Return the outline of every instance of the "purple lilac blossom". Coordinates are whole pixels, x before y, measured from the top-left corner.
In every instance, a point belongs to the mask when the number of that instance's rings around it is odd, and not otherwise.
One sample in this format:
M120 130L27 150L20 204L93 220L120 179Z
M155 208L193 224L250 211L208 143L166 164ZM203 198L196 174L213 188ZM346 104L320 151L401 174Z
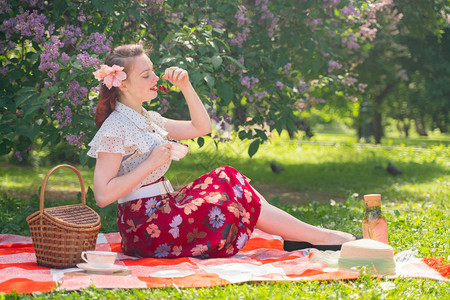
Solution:
M265 26L270 26L271 22L268 20L273 20L274 16L274 15L268 8L267 3L269 2L266 2L261 5L261 9L262 13L259 21L258 22L259 25L262 26L267 25Z
M352 2L350 2L350 4L346 7L340 10L341 15L348 17L349 16L359 16L359 12L355 9Z
M251 90L254 88L255 84L259 82L259 79L255 77L251 77L245 76L243 77L241 77L240 80L241 85L242 85L248 89Z
M44 43L44 49L40 56L41 61L39 66L39 70L44 71L42 70L47 70L48 76L54 80L56 80L55 73L59 71L59 65L54 61L60 56L59 49L63 45L56 36L52 36L51 39L52 42Z
M55 117L59 124L60 123L58 128L60 129L64 127L69 125L72 121L71 116L72 118L72 112L70 108L71 107L65 106L64 110L63 112L59 111L53 113L52 116L54 119ZM64 116L65 118L64 122L63 123Z
M336 69L341 69L342 67L342 65L335 61L330 60L329 62L328 60L328 68L329 66L328 71L329 73Z
M339 5L340 1L341 0L323 0L324 4L324 10L326 7L327 9L330 4L333 10L334 9Z
M44 1L34 0L20 0L23 2L28 3L30 7L37 7L41 9L43 9L44 3Z
M159 113L162 114L166 113L170 106L170 104L168 100L164 98L163 98L160 104Z
M357 41L356 37L352 36L348 36L350 37L344 37L342 40L343 43L350 49L359 49L360 47L360 45L355 41Z
M77 54L77 60L79 60L84 68L87 68L91 66L97 66L101 63L100 60L91 56L85 51L84 51L81 53Z
M87 21L87 20L91 20L92 18L91 14L90 16L89 14L87 17L84 15L84 11L80 11L78 16L77 19L79 21L83 23Z
M225 26L225 21L218 19L210 19L208 16L207 18L206 16L205 21L208 25L210 25L214 28L223 29ZM179 18L179 14L176 15L178 15L177 18Z
M342 79L342 84L349 86L350 86L357 82L357 79L352 77L349 77Z
M231 39L230 40L230 44L233 45L238 45L240 48L246 42L250 32L250 29L245 27L241 34L241 32L237 32L235 36Z
M363 83L359 83L358 86L359 91L362 93L364 93L366 88L368 85Z
M5 68L0 68L0 73L3 77L7 77L6 76L9 71L9 67L3 67Z
M72 101L71 102L75 107L82 104L82 99L87 95L88 91L89 90L85 87L80 87L80 86L78 82L79 81L73 80L69 82L69 86L67 90L62 96L68 98Z
M268 35L271 39L272 38L275 32L275 31L279 31L279 28L277 24L279 20L279 18L277 17L273 19L268 30Z
M373 41L375 37L377 32L377 28L370 28L371 23L367 23L363 25L359 26L361 38L363 41L367 39L368 39L371 41Z
M228 124L230 125L232 124L232 120L230 116L228 114L224 114L223 116L223 120Z
M218 123L219 121L220 123L220 121L216 113L212 107L209 107L207 110L208 113L211 118L212 119Z
M276 85L281 91L283 89L284 85L281 81L277 81L276 84Z
M64 31L64 39L63 41L65 46L71 45L75 45L77 43L78 39L79 38L83 38L84 36L80 27L75 26L71 25L67 25Z
M16 151L15 154L16 157L19 162L22 162L23 160L23 159L20 152L18 151Z
M81 133L81 134L77 136L77 135L68 134L66 137L66 139L70 145L76 145L77 148L80 149L82 145L82 141L84 134L85 133Z
M246 17L245 14L247 11L246 7L244 5L240 5L238 6L238 10L236 13L234 17L237 19L237 25L239 28L245 25L249 25L252 23L250 18Z
M96 54L100 54L104 52L108 52L112 49L110 49L110 44L112 40L112 37L111 37L107 39L105 34L96 32L94 32L89 36L88 40L81 43L77 48L77 49L86 50L90 49L91 50Z
M229 71L231 74L235 72L236 70L236 65L233 63L229 63L226 67L225 69Z
M317 26L318 25L323 24L323 21L319 19L314 19L310 21L306 25L310 27L311 31L314 31Z
M292 65L292 63L288 63L283 67L283 71L287 74L290 72Z
M30 15L30 11L28 10L24 12L22 8L20 8L20 14L3 22L0 28L1 31L5 32L5 38L10 39L13 33L19 33L25 37L33 37L32 40L38 43L42 43L44 34L45 34L46 26L49 23L46 17L42 14L39 14L35 9Z
M70 57L71 56L67 55L64 51L61 55L62 61L64 64L67 64L68 60L69 62Z
M210 101L212 102L216 100L217 99L219 98L217 97L214 90L210 90Z
M309 86L310 86L309 84L304 82L305 81L300 80L297 85L298 87L299 92L310 92Z
M11 7L9 3L5 0L0 0L0 14L7 13L9 13L11 11Z
M268 93L267 91L261 91L263 92L256 93L252 96L255 98L259 101L260 101L269 94Z

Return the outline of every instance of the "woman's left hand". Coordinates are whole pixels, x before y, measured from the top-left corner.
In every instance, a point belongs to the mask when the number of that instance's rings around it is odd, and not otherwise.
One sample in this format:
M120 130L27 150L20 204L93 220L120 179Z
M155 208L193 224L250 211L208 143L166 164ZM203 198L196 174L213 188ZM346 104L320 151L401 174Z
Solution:
M186 70L176 67L171 67L166 69L164 74L162 78L169 81L170 82L174 85L180 87L178 88L182 89L189 86L190 84L188 72Z

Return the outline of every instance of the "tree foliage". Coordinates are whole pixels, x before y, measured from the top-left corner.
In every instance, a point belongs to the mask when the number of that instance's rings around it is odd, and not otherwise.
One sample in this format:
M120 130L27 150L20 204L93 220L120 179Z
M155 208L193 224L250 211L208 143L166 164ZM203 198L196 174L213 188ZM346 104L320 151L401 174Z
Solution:
M232 136L252 140L248 154L253 155L271 130L296 129L296 118L312 109L326 106L343 115L352 115L368 84L372 84L375 80L360 81L363 76L356 67L363 62L368 62L367 53L375 51L378 32L389 24L379 24L379 15L391 10L393 0L341 0L287 0L223 0L219 1L149 0L118 1L100 0L51 0L47 1L25 0L10 1L0 0L0 75L3 79L0 83L0 130L2 134L0 145L0 155L12 154L19 160L26 158L30 150L36 147L53 147L63 142L75 145L82 164L94 164L86 157L87 144L96 132L93 116L98 95L98 83L92 74L113 46L125 43L142 43L150 45L150 57L157 67L156 72L160 74L169 66L174 65L187 69L193 84L217 126L213 136L218 143ZM170 92L149 104L150 108L174 118L186 118L186 106L177 88L171 88Z

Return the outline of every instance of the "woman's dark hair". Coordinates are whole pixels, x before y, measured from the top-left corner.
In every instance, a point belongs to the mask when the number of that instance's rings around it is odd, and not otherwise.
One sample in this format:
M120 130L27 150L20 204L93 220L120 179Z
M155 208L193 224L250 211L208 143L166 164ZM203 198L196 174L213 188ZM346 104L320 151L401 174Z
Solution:
M105 60L105 64L109 66L117 65L123 67L125 72L128 73L131 60L130 58L133 58L141 55L145 53L143 46L140 44L128 44L126 45L122 45L114 48ZM103 83L100 92L99 101L97 105L95 116L95 121L98 128L100 128L103 123L108 116L112 113L115 107L115 102L117 98L118 91L118 87L113 87L109 90Z

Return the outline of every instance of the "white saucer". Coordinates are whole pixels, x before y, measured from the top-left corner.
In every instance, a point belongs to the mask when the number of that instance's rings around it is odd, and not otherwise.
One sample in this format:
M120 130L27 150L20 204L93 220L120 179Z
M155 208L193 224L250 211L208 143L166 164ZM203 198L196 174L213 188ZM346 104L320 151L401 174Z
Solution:
M109 268L96 268L86 263L81 263L77 264L77 267L86 271L89 273L96 273L109 274L120 271L126 268L125 266L115 264Z

